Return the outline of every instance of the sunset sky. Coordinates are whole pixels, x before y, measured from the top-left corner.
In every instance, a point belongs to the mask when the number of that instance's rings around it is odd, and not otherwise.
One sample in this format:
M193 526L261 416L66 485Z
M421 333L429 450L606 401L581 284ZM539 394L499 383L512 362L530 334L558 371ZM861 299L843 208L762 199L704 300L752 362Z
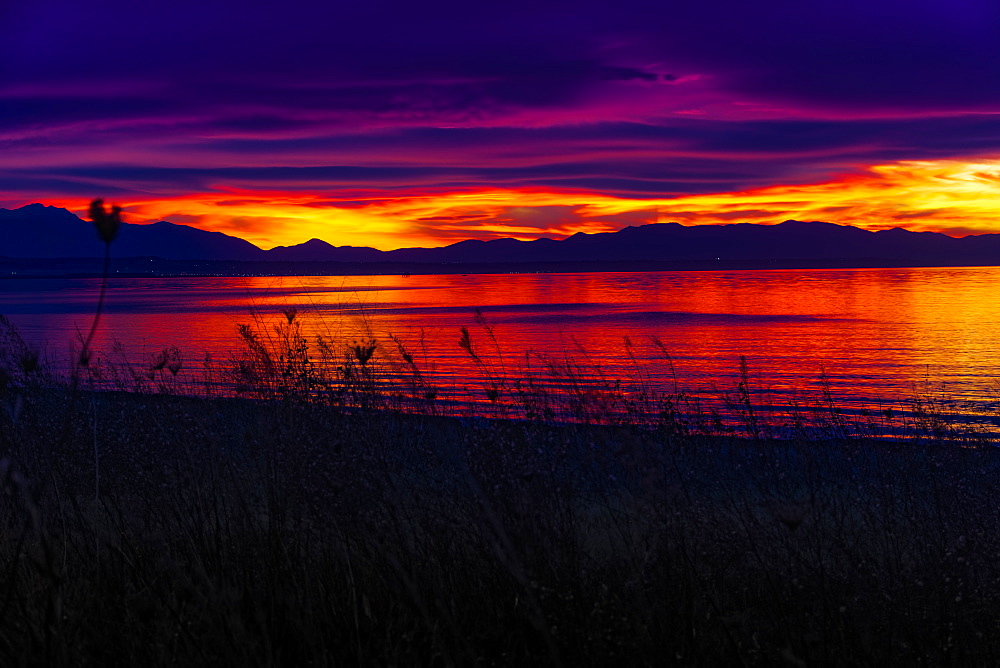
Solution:
M442 245L463 239L563 237L576 232L609 231L647 222L716 223L821 220L878 229L898 226L962 235L1000 230L1000 4L993 0L666 2L322 2L74 0L6 0L0 8L0 206L11 208L38 201L82 212L94 196L124 205L130 222L168 220L239 236L265 248L321 238L331 243L389 248Z

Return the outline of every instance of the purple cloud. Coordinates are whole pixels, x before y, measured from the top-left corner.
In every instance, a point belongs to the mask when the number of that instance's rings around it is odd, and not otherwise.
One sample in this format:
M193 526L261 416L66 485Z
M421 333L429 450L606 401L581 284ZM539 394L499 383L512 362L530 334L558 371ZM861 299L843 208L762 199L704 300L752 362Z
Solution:
M177 2L162 10L123 0L16 0L6 6L0 26L0 147L0 187L5 201L44 196L175 196L221 188L300 189L363 198L383 193L504 187L563 189L637 198L742 190L781 183L817 182L876 163L1000 154L1000 59L1000 5L990 2L891 2L790 3L776 0L664 4L645 0L604 3L481 3Z

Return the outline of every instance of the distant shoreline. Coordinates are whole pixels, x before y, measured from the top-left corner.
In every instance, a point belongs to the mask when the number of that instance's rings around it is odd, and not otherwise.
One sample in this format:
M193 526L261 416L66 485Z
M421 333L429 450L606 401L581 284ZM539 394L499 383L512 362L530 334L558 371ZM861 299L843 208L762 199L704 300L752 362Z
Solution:
M485 274L537 273L595 273L685 271L894 268L997 266L989 263L921 262L875 258L742 260L736 259L672 261L578 261L489 263L341 262L226 261L212 260L177 261L155 258L122 258L112 260L112 277L124 278L177 277L314 276ZM100 277L101 259L95 258L44 259L0 258L0 279L63 279Z

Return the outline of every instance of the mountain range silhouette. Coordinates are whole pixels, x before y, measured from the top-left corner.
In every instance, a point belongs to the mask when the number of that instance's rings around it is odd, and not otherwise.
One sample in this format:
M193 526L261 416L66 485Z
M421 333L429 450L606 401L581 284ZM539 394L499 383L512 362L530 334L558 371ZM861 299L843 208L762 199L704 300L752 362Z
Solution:
M407 248L384 252L370 247L335 246L318 239L265 251L242 239L163 221L146 225L124 223L111 250L117 258L144 257L186 261L191 260L368 263L514 263L603 262L796 261L865 260L866 264L1000 265L1000 234L971 235L959 239L932 232L913 232L898 228L874 232L844 225L789 220L776 225L738 224L685 226L675 223L660 223L626 227L618 232L589 234L577 233L563 240L540 239L532 241L501 239L489 241L467 240L439 248ZM0 257L49 259L102 257L104 248L92 225L64 209L33 203L15 210L0 209Z

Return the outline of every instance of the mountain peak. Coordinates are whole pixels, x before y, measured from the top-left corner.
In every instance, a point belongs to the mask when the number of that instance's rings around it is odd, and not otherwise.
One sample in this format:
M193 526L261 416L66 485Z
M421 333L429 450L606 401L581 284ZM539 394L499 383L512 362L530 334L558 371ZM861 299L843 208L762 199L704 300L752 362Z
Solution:
M63 219L72 218L79 220L74 214L63 208L37 203L31 203L15 209L8 209L0 208L0 212L5 212L9 215L21 217L28 216L35 216L58 217Z
M778 224L778 226L812 226L835 227L851 227L847 226L823 221L801 221L794 219L788 219Z
M299 245L296 247L313 249L316 248L336 248L332 244L318 238L312 238L307 241Z
M13 210L0 209L0 226L3 230L0 255L27 258L98 258L104 255L104 245L94 232L92 225L62 208L35 203ZM114 257L155 257L174 260L249 260L260 259L261 250L244 240L183 225L162 221L148 225L123 223L112 247Z

